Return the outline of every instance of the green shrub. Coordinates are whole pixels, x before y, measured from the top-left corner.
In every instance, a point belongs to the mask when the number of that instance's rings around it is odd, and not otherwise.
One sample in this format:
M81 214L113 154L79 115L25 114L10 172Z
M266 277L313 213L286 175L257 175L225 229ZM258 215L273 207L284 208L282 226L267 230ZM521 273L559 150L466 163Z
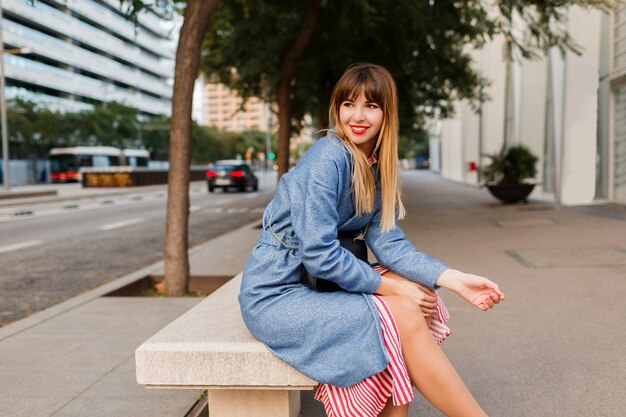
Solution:
M490 164L483 168L482 173L484 177L484 181L486 185L512 185L519 184L530 178L533 179L537 173L536 166L538 159L528 148L523 145L517 145L509 147L503 147L499 153L485 155L491 160Z

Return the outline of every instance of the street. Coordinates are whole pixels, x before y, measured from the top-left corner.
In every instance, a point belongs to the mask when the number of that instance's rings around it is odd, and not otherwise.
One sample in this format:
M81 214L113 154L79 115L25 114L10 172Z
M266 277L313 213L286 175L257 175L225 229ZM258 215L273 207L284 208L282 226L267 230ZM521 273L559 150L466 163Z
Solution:
M83 199L15 206L0 207L0 326L4 325L162 259L165 227L166 189L162 189L121 195L92 197ZM191 247L260 218L265 206L273 195L273 182L269 181L257 193L217 192L209 194L204 183L194 183L190 190L189 243Z

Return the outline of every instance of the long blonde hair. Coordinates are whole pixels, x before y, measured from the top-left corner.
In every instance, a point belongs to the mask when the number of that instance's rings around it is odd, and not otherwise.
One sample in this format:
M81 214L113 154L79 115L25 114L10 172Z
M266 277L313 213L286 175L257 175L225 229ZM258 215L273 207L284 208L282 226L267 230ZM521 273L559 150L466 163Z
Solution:
M381 231L388 231L395 226L395 210L398 209L398 218L403 218L405 214L404 207L401 200L401 188L398 173L398 132L399 128L397 94L396 85L390 73L382 66L366 63L359 63L350 65L335 86L330 103L329 115L331 127L336 125L336 132L338 136L347 146L351 153L353 163L352 184L355 206L357 215L370 213L374 210L375 198L375 181L368 162L369 155L365 155L348 137L341 125L339 116L340 106L346 100L355 100L362 91L366 99L379 105L383 112L383 122L373 150L378 160L378 170L380 174L382 211L381 220Z

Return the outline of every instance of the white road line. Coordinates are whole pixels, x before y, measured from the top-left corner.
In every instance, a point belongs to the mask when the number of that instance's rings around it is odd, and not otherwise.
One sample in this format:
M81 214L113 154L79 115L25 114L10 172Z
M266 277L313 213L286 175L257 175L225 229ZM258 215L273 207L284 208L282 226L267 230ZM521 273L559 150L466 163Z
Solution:
M217 204L223 205L228 204L229 204L236 201L236 198L232 197L228 197L224 198L215 202Z
M199 206L191 206L189 209L190 212L194 212L199 210L202 208Z
M245 213L250 209L246 207L236 208L232 207L234 208L229 208L227 211L227 213L232 214L240 214Z
M100 227L99 229L103 231L106 231L124 227L127 226L140 223L144 221L144 219L142 218L138 218L136 219L132 219L124 221L106 225Z
M265 208L259 207L255 208L254 208L249 211L252 213L263 213L265 212Z
M221 207L216 207L212 208L208 208L203 211L206 213L220 213L224 212L224 209Z
M44 242L40 240L37 240L33 241L28 241L16 244L0 247L0 253L3 253L12 251L26 248L40 245L44 243Z

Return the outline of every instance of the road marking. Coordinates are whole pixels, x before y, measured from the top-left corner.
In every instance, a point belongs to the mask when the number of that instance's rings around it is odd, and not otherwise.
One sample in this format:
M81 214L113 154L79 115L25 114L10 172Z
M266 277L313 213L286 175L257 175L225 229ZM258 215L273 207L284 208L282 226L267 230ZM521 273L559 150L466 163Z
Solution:
M136 219L132 219L124 221L106 225L100 227L99 229L103 231L106 231L124 227L131 225L140 223L144 221L144 219L142 218L138 218Z
M255 208L254 208L249 211L252 213L263 213L265 212L265 208L259 207Z
M222 200L215 202L218 204L223 204L221 205L228 204L229 204L236 201L237 199L233 197L228 197L221 199Z
M191 206L189 209L190 212L194 212L199 210L202 208L199 206Z
M232 207L234 208L229 208L227 211L227 213L232 214L241 214L245 213L250 209L246 207L236 208Z
M28 241L16 244L0 247L0 253L4 253L7 252L26 248L40 245L44 242L40 240L36 240L34 241Z
M256 198L258 196L258 192L254 192L251 194L246 195L246 198Z
M224 209L221 207L217 207L213 208L208 208L203 212L210 213L220 213L224 212Z

